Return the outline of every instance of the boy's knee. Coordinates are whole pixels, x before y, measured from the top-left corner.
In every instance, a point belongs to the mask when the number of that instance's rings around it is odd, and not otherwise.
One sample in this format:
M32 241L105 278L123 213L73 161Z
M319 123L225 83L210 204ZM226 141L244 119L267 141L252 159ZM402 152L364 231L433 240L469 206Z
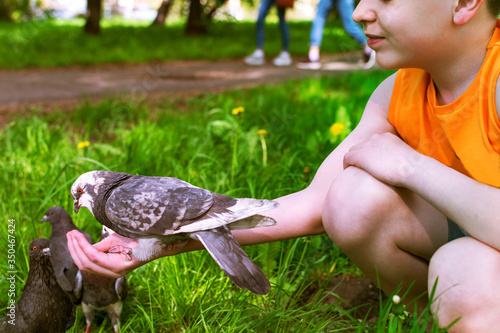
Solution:
M440 327L445 327L451 324L458 318L460 319L449 332L493 332L490 325L497 320L497 313L500 308L497 292L495 287L496 283L486 276L498 275L485 267L480 267L485 264L479 258L487 256L490 251L485 245L469 237L464 237L446 244L438 249L430 261L428 285L430 293L435 287L431 309L438 319Z
M349 167L337 176L328 193L323 208L323 222L325 230L334 243L335 243L341 248L352 246L362 243L366 238L370 236L377 227L377 223L385 213L388 207L389 197L391 192L390 188L359 168L353 167Z

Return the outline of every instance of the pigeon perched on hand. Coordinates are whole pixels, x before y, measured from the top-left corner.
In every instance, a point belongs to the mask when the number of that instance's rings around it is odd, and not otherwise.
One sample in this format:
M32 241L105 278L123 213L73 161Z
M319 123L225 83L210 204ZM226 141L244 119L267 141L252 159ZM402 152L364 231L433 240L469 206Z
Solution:
M8 309L7 316L0 320L0 332L5 333L25 333L64 332L72 326L74 322L74 306L69 297L58 284L50 259L51 254L49 246L49 240L42 238L34 240L30 245L29 256L29 264L30 268L23 292L13 311Z
M184 246L190 238L201 241L213 258L237 286L259 294L266 294L270 287L269 281L260 268L249 259L229 230L271 226L277 224L273 219L257 214L277 207L278 203L269 200L249 199L236 199L200 188L178 179L170 177L152 177L105 171L91 171L80 176L72 185L71 192L74 199L74 208L77 213L80 207L87 207L99 222L123 236L137 240L137 247L132 249L121 246L111 247L108 252L125 253L141 261L149 260L158 256L165 246L171 248Z
M82 307L86 320L87 324L85 333L89 332L91 324L94 318L94 310L105 310L108 314L112 323L115 333L119 332L119 321L124 301L127 295L127 282L125 276L115 279L92 274L84 271L83 276ZM100 241L114 232L103 225L103 227Z
M93 241L90 235L76 227L70 216L65 209L56 206L48 209L41 222L48 222L51 224L50 247L52 253L51 262L59 284L63 290L65 290L70 298L75 304L79 304L81 300L82 278L82 274L74 262L68 250L66 234L70 231L75 229L82 233L90 244Z

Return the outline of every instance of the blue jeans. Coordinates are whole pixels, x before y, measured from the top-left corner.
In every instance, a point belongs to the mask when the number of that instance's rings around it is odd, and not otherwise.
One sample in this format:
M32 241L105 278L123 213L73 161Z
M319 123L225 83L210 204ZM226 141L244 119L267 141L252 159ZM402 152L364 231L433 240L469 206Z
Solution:
M321 45L323 35L323 31L327 17L335 3L344 27L345 31L359 43L365 45L367 40L362 30L360 25L353 21L352 16L354 9L354 0L320 0L318 4L317 12L312 24L310 39L310 46L315 46L320 47Z
M264 37L265 19L272 5L276 5L276 0L262 0L261 4L260 4L258 16L256 24L256 32L257 36L256 40L257 44L257 48L263 49L264 41ZM277 11L279 20L279 26L281 34L282 42L282 50L288 50L290 42L290 36L287 24L285 18L285 9L277 7Z

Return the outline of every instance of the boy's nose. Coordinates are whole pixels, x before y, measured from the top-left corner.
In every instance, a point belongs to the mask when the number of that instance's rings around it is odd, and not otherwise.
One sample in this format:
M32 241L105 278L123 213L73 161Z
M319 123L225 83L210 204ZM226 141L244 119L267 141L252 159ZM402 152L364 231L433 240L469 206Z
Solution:
M376 18L376 14L373 8L373 1L371 0L361 0L355 9L352 15L353 20L358 23L363 24L365 23L374 21Z

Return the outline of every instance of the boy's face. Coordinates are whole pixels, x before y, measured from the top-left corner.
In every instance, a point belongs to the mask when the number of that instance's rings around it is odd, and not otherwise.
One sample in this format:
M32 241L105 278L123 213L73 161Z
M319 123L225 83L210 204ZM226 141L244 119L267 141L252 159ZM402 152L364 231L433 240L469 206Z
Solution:
M392 69L409 67L426 69L431 63L452 55L450 50L446 47L451 38L457 38L450 35L453 22L454 0L361 0L353 14L354 21L364 25L364 31L368 38L368 45L377 52L377 60L380 66L387 69Z

